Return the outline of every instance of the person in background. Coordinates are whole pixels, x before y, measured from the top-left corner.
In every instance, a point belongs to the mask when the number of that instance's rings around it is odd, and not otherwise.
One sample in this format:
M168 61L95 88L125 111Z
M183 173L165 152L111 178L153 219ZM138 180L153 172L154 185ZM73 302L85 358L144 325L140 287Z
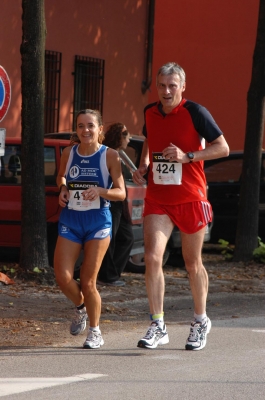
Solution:
M101 267L98 275L98 279L97 283L101 285L120 286L124 286L125 282L119 279L124 270L129 258L130 252L134 242L131 220L129 212L127 199L126 198L122 201L111 201L111 205L110 209L112 216L112 236L110 244L103 259ZM103 141L104 145L119 151L120 149L125 150L130 140L130 136L126 126L122 123L118 122L110 125L104 134L104 138ZM122 167L125 167L122 161Z
M96 110L87 109L78 112L76 122L76 133L80 143L73 146L66 147L62 153L60 166L57 178L57 184L60 190L59 199L59 204L62 208L59 221L58 232L58 238L54 258L55 275L57 282L65 296L75 304L75 317L70 327L71 335L77 335L85 330L87 317L89 321L88 335L83 345L84 348L93 349L98 348L104 344L99 325L101 310L101 299L96 286L97 275L110 242L112 224L111 219L111 214L109 209L110 201L123 201L126 195L120 159L117 151L101 144L103 126L101 114ZM80 284L73 279L75 263L82 247L84 251L84 255L80 277Z
M144 234L146 271L145 278L150 310L151 324L146 334L138 343L138 347L152 349L169 342L169 338L164 320L164 314L163 305L165 286L162 264L163 254L168 240L175 225L180 229L182 243L182 252L189 278L190 286L194 304L194 318L191 323L189 335L185 346L186 350L202 350L206 344L206 338L211 328L211 322L206 313L206 302L208 290L208 274L202 263L202 249L206 226L212 220L212 213L211 206L207 199L205 174L203 168L203 161L228 156L229 148L222 132L208 111L200 105L182 97L186 87L186 78L184 70L177 63L169 62L159 69L157 75L157 88L159 101L145 107L144 113L145 123L143 129L143 133L146 138L143 146L140 165L137 171L133 175L134 182L140 185L145 183L144 175L149 171L144 213ZM205 147L205 140L211 145Z

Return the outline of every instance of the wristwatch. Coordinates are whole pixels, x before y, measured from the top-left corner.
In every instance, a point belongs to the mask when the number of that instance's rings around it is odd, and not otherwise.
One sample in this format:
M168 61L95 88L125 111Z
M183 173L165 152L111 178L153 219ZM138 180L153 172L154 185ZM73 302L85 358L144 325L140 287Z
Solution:
M187 155L190 161L190 163L192 163L194 158L194 153L190 152L188 152Z

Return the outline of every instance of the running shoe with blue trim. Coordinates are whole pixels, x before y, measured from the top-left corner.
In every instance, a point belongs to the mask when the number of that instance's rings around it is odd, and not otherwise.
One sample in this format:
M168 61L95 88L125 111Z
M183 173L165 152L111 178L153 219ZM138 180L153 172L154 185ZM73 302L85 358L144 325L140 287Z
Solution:
M189 336L186 342L186 347L185 345L186 350L200 350L202 349L206 346L207 336L211 329L211 321L208 317L202 322L195 321L191 323L190 332Z
M152 322L145 336L138 342L137 347L144 348L154 349L155 348L159 345L163 345L169 343L169 339L168 334L166 330L166 325L164 324L163 330L158 324L156 321Z

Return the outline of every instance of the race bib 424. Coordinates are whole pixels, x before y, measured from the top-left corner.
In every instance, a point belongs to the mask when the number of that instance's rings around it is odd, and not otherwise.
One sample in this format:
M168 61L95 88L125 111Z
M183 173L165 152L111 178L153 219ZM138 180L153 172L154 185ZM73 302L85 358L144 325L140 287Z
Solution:
M155 152L152 154L153 162L153 179L155 184L166 185L182 185L182 164L175 161L171 161L166 159L162 156L162 152Z

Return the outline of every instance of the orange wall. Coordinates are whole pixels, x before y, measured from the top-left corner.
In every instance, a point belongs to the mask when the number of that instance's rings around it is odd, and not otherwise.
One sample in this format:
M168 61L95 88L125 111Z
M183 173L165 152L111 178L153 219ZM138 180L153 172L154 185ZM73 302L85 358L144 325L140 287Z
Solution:
M252 60L256 37L259 0L156 0L153 70L153 82L149 96L149 102L156 100L155 76L158 69L161 65L169 61L178 62L185 70L187 77L187 88L184 96L207 107L224 133L231 149L242 149L244 144L247 104L246 100L251 78Z
M147 94L142 96L141 87L145 72L145 51L147 20L147 0L117 0L113 1L105 0L96 1L92 0L45 0L47 33L45 49L62 52L61 98L60 119L60 131L72 129L73 82L74 60L75 55L105 59L105 71L103 117L105 124L115 121L123 121L132 134L141 134L143 119L143 108L147 101ZM21 17L21 0L1 0L0 27L0 63L8 73L11 83L12 91L11 104L7 115L0 123L0 127L7 128L7 136L17 136L21 134L20 119L21 108L20 85L20 72L21 64L20 47L22 34Z
M144 77L144 63L147 11L147 0L141 0L117 0L113 1L105 0L97 1L91 0L63 1L46 0L46 15L47 33L46 48L50 50L62 51L63 63L61 90L61 95L64 100L61 106L61 120L60 131L71 128L72 120L70 116L73 98L73 78L71 74L74 69L74 55L79 55L105 59L105 72L103 117L106 124L117 120L124 122L132 133L140 134L142 127L142 110L147 98L141 95L141 83Z
M156 0L153 59L153 79L151 90L142 96L141 89L142 81L145 77L145 48L147 28L147 0L67 0L45 0L47 32L46 49L62 52L62 73L61 90L60 131L71 129L72 121L74 55L78 55L105 59L105 75L103 117L105 124L119 120L124 122L132 134L141 134L143 120L143 109L146 104L157 99L155 80L156 71L166 61L176 61L185 69L187 76L186 98L196 101L207 107L225 134L231 149L242 149L244 145L247 103L246 99L251 77L252 57L255 45L259 0ZM11 104L7 114L0 126L6 128L8 136L16 136L21 134L20 119L21 107L20 84L20 73L21 63L20 48L22 32L21 23L21 0L1 0L0 27L0 63L6 70L10 78L12 89Z

